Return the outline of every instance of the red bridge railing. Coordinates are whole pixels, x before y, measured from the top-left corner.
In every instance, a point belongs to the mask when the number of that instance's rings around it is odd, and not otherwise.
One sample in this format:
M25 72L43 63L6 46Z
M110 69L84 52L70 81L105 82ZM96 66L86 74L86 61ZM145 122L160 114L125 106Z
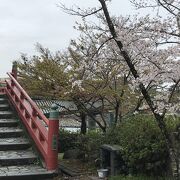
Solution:
M45 116L29 96L26 92L17 81L15 76L13 76L13 73L8 73L10 79L6 81L6 92L11 102L17 111L19 116L26 128L29 134L34 141L36 146L43 158L44 159L47 170L56 170L58 167L58 151L57 144L58 138L59 124L57 108L56 106L52 107L52 112L50 112L50 117L48 120Z

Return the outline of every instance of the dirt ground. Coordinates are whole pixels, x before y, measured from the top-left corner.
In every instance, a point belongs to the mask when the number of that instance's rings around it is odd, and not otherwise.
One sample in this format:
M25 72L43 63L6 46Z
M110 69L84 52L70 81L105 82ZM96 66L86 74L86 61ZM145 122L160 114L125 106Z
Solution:
M100 179L98 177L94 176L85 175L80 175L82 176L73 177L62 176L64 177L60 176L62 177L58 177L54 180L98 180ZM101 179L100 180L104 180L102 179Z
M67 175L61 173L60 172L58 177L54 178L54 180L99 180L96 169L94 166L95 165L90 164L86 162L83 162L79 160L65 160L61 159L60 161L59 159L59 164L60 164L66 167L74 172L75 172L79 175L72 177L71 177Z

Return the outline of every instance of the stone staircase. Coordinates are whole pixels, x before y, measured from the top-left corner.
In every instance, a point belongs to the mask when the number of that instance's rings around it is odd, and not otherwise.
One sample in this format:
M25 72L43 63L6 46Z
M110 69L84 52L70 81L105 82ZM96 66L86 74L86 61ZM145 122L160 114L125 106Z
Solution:
M18 120L15 115L11 109L5 94L0 94L0 179L27 179L44 179L48 178L48 179L53 177L54 173L53 171L48 171L40 165L40 162L38 157L33 151L32 146L29 140L25 135L25 134L18 121Z

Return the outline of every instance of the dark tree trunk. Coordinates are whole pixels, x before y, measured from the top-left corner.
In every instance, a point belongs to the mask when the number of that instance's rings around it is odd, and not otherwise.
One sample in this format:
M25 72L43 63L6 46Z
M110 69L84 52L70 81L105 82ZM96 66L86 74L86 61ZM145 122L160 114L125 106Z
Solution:
M77 107L79 112L82 113L83 113L92 118L92 120L94 120L105 134L106 130L106 126L107 126L105 121L103 126L97 119L96 121L96 119L89 110L84 103L80 101L78 97L73 97L73 100ZM83 125L84 127L84 124Z
M114 124L116 127L119 117L119 111L120 103L118 102L116 102L115 113L115 120Z
M178 151L180 150L176 149L176 146L174 140L173 134L171 134L169 133L166 125L164 119L164 117L159 115L160 114L154 114L154 115L156 119L157 124L158 122L158 127L159 127L164 137L166 142L166 146L168 151L170 163L170 172L173 177L174 175L174 179L180 180L178 179L180 179L179 170L179 164Z
M81 132L79 133L83 134L86 134L87 130L86 117L85 113L82 112L80 115L81 121Z

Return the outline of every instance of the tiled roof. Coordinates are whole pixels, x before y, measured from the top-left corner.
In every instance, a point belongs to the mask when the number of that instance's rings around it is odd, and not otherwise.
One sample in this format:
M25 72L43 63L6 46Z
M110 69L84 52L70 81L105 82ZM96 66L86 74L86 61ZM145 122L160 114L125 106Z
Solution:
M72 112L76 112L78 110L76 106L73 101L57 100L49 100L43 99L37 100L35 99L34 101L43 112L44 114L48 114L50 112L52 104L54 104L54 103L58 105L59 106L58 111L62 114L67 114L71 113L72 115ZM90 109L91 109L95 112L97 111L98 113L98 107L99 107L102 105L98 102L94 103L92 104L94 105L88 104L85 106Z
M59 106L58 111L62 114L66 112L67 114L68 110L71 111L76 111L77 109L75 105L72 101L56 100L34 100L34 101L37 105L43 112L44 114L48 114L50 112L52 104L54 104L54 103L58 105Z
M65 115L63 114L67 114L67 109L69 109L71 111L76 111L77 109L75 105L72 101L56 100L46 100L42 99L44 100L34 100L34 101L43 112L45 114L49 114L49 113L51 109L52 104L56 104L59 105L58 111L60 112L59 122L59 126L62 128L79 128L81 124L79 120L73 115Z
M79 121L72 115L70 116L60 116L59 123L60 127L66 128L67 127L71 128L72 127L80 128L81 124L80 121Z

